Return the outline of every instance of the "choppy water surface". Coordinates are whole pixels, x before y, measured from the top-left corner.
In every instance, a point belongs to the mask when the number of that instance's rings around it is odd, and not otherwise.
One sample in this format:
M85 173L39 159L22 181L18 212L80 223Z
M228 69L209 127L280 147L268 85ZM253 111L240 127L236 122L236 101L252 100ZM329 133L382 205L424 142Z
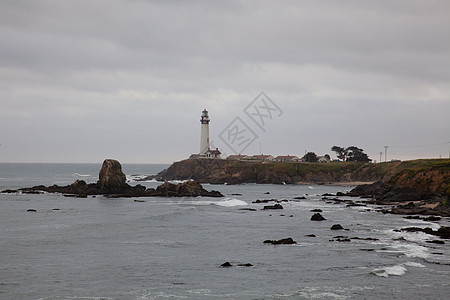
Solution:
M425 242L437 238L423 233L394 232L395 229L412 226L437 228L441 225L450 226L448 218L434 223L405 219L401 216L385 215L375 211L375 207L347 207L343 204L326 203L320 195L351 189L344 187L278 185L249 185L236 186L218 185L205 185L205 189L216 189L226 195L224 199L210 198L140 198L143 202L135 202L136 199L107 199L103 197L90 197L86 199L70 198L52 194L35 195L15 194L0 194L0 299L7 299L302 299L391 299L446 299L450 292L449 242L442 245ZM70 184L76 179L96 180L100 165L41 165L42 172L36 165L27 165L0 164L0 189L23 187L39 184ZM123 169L130 180L141 174L153 174L165 166L124 165ZM283 210L261 210L264 204L251 203L258 199L292 199L305 195L305 200L283 202ZM275 245L262 244L266 239L279 239L292 236L297 245ZM313 209L321 209L326 221L310 221ZM349 242L337 242L337 235L364 238L373 238L378 240L353 239ZM347 231L330 231L332 224L341 224ZM229 268L219 267L227 260L234 266ZM146 182L146 186L158 186L156 182ZM253 267L241 267L236 265L250 263ZM242 210L250 207L257 211ZM26 212L33 208L37 212ZM306 237L312 233L317 237Z

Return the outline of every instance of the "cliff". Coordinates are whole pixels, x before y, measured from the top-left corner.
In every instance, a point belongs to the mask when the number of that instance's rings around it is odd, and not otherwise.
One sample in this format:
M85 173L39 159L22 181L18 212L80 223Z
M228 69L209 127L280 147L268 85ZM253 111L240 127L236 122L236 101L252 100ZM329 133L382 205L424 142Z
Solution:
M277 184L313 183L320 184L352 182L357 181L372 182L380 180L386 176L391 169L401 163L373 164L369 164L350 162L310 163L272 162L243 161L227 160L189 159L174 163L167 169L156 175L156 179L161 180L178 180L193 179L201 182L205 182L217 184L266 183Z
M404 214L420 214L433 215L450 216L450 160L416 160L403 163L388 172L383 179L373 184L359 186L348 193L352 196L360 196L375 199L375 203L383 205L399 205L385 212Z

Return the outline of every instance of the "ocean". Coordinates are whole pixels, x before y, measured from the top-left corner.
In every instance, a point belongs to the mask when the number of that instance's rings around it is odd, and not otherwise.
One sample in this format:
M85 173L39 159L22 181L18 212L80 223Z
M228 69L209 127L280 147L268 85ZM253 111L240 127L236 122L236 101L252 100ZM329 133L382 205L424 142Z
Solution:
M346 192L353 187L310 185L205 185L206 190L216 189L224 194L225 198L128 198L108 199L101 196L84 198L70 198L57 194L0 194L0 299L447 299L450 294L450 240L443 245L426 242L439 238L419 232L409 233L395 230L412 226L437 228L450 225L448 217L436 222L430 222L377 212L379 205L353 206L322 199L324 193ZM97 180L101 164L0 164L0 190L51 184L65 185L81 179L91 183ZM142 184L148 187L155 187L161 183L153 181L135 182L136 178L157 173L169 165L122 165L129 184ZM284 210L261 210L265 204L252 202L271 199L286 200L280 203ZM289 237L298 243L291 245L271 245L263 242L267 240L278 240ZM326 221L310 221L314 209L321 209ZM329 230L333 224L341 224L346 230ZM227 261L232 267L220 267Z

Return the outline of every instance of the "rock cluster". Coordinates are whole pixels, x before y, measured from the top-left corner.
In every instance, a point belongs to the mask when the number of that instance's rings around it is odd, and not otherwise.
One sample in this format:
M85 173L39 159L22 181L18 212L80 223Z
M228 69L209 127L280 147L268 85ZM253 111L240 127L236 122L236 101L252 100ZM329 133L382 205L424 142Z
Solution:
M108 197L194 197L198 196L217 197L224 197L219 191L208 191L203 188L199 182L195 181L187 181L176 185L166 182L162 184L155 189L152 188L148 189L141 185L131 186L127 184L125 175L122 171L120 163L116 160L106 159L103 163L102 167L99 173L99 180L95 183L88 184L84 181L78 180L70 185L64 186L52 185L54 186L37 186L30 188L19 189L24 193L38 193L42 192L57 193L61 193L66 196L79 197L86 197L89 195L104 195Z

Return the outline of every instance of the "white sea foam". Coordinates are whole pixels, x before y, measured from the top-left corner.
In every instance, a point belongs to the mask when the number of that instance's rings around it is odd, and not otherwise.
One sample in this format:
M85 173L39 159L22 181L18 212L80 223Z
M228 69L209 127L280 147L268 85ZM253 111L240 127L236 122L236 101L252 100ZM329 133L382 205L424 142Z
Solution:
M404 265L415 267L421 268L425 268L426 267L422 264L414 262L405 262Z
M401 237L408 241L417 242L423 242L430 239L430 235L427 234L423 232L398 232L391 230L385 230L381 232L385 233L389 236L394 239L401 238Z
M81 177L91 177L92 175L87 174L83 174L75 173L76 176Z
M189 204L199 206L211 205L215 205L225 207L243 206L248 205L247 202L233 198L226 198L223 200L216 201L204 200L199 200L183 201L184 204Z
M400 276L405 274L407 270L404 266L400 265L397 265L393 266L381 268L380 268L373 270L373 274L374 274L381 277L386 277L386 278L390 276Z
M214 202L214 204L221 206L227 207L240 206L244 206L248 204L244 201L233 198L229 199L227 199L223 201L218 202Z
M391 247L391 248L399 251L403 253L408 257L415 258L424 258L424 259L429 257L428 248L419 245L413 244L396 244L389 247Z
M396 276L400 276L405 274L407 270L405 266L408 266L420 268L425 268L425 266L419 263L413 262L406 262L401 264L387 267L379 268L372 271L375 275L382 277Z
M183 183L189 181L190 181L190 179L188 180L170 180L169 183L176 184Z

